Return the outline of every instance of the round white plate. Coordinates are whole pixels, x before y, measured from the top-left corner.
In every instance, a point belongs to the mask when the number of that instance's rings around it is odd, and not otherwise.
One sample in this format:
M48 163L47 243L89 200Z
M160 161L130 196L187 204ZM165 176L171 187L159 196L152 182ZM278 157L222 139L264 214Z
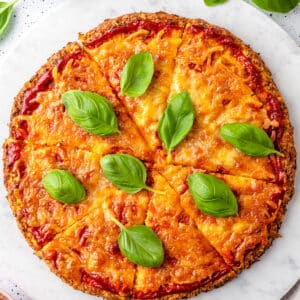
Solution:
M76 40L78 31L84 32L95 26L106 18L115 17L124 13L141 11L152 12L161 10L187 17L203 18L212 23L225 27L241 38L256 51L260 53L272 72L275 80L285 99L295 128L296 146L300 149L300 137L299 133L300 123L300 50L287 34L277 25L262 13L240 0L231 0L226 4L211 8L205 6L202 0L129 0L116 1L98 0L71 0L65 2L33 28L33 29L7 57L0 67L0 93L1 97L0 122L0 144L8 135L8 122L13 98L26 80L45 62L46 58L70 41ZM215 300L224 299L237 300L241 299L246 300L260 299L269 300L279 299L293 284L300 276L300 220L299 190L289 206L281 231L283 237L276 240L271 248L263 256L260 262L255 263L249 270L245 271L236 279L222 287L206 294L198 295L199 299ZM5 198L6 194L5 188L1 184L0 189L0 280L7 279L15 281L33 299L39 300L94 299L96 298L74 290L50 272L44 263L35 257L19 231ZM0 181L3 182L3 174L0 172Z

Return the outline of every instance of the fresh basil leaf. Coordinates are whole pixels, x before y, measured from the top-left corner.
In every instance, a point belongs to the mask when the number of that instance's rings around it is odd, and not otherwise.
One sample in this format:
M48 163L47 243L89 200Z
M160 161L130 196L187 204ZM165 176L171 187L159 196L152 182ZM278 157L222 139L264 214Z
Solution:
M144 94L151 82L154 72L154 64L152 56L149 52L141 52L130 57L125 66L122 72L121 77L121 92L126 95L130 97L137 97Z
M275 12L286 13L294 9L300 2L300 0L252 0L257 6L265 10Z
M72 120L76 124L83 129L88 132L99 136L109 136L119 132L118 127L118 121L116 115L110 102L105 98L96 93L84 91L75 90L71 90L66 92L62 95L62 99L65 106L68 114Z
M226 124L221 127L220 133L223 138L232 145L238 149L242 152L246 154L259 157L262 156L266 156L272 154L276 154L280 156L285 156L278 151L274 149L274 145L272 141L265 131L258 127L257 126L245 123L229 123L231 124Z
M110 154L103 157L100 162L103 172L105 176L110 182L121 190L129 194L133 194L138 192L144 189L154 192L164 194L164 192L155 190L150 187L146 185L146 179L147 175L145 166L140 160L130 155L126 154Z
M121 251L124 256L128 258L132 263L146 267L160 267L164 260L164 251L163 246L161 241L156 234L152 229L146 226L142 225L138 225L130 227L126 227L114 218L111 219L121 228L121 232L118 239L118 244Z
M170 101L162 117L159 122L158 127L158 134L164 145L168 151L167 161L170 161L170 156L171 152L188 134L192 128L195 117L195 113L189 93L185 91L174 96Z
M84 188L77 178L76 178L69 172L64 170L54 169L45 176L42 181L44 187L51 197L63 203L71 204L80 202L85 196L85 190Z
M188 178L188 183L189 189L198 208L204 213L208 215L216 217L238 216L238 206L236 198L230 188L226 184L225 182L213 176L201 173L193 173Z
M208 6L213 6L227 2L227 0L204 0L205 4Z
M0 37L3 35L6 30L9 23L9 21L12 15L13 7L19 0L13 0L15 1L7 2L0 2Z

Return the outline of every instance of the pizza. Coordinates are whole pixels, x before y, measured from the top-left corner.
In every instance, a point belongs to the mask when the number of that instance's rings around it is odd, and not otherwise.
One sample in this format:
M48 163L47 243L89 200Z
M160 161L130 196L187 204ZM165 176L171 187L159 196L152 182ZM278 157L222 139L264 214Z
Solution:
M23 87L14 100L9 127L10 133L3 146L4 179L10 205L22 233L37 255L47 263L51 271L76 289L108 299L180 299L213 289L232 279L258 259L278 236L287 205L293 194L296 165L296 154L293 138L293 130L284 101L260 57L239 39L226 30L197 19L189 19L160 12L128 14L114 19L106 20L90 32L79 35L80 43L72 42L51 57ZM114 111L118 124L118 134L95 134L79 124L91 120L73 118L63 97L70 91L89 93L90 97L106 98L105 106ZM229 188L236 202L238 212L225 217L209 214L200 208L189 183L189 178L195 174L212 177ZM137 263L124 252L120 239L122 232L136 226L148 228L160 240L164 252L163 261L159 266L148 266ZM159 131L161 121L176 95L184 91L189 94L194 118L189 131L169 152ZM264 132L274 147L272 154L257 156L249 155L230 143L219 134L223 125L232 124L249 124ZM142 187L133 192L128 190L129 183L123 189L110 179L103 166L103 159L115 154L118 158L133 157L145 168ZM140 53L149 53L153 61L153 75L145 91L132 97L122 91L122 77L131 58ZM64 170L76 178L86 192L82 200L70 203L60 201L51 194L44 183L45 177L54 170ZM89 103L83 98L80 109ZM131 173L138 173L133 165ZM136 181L129 176L128 181Z

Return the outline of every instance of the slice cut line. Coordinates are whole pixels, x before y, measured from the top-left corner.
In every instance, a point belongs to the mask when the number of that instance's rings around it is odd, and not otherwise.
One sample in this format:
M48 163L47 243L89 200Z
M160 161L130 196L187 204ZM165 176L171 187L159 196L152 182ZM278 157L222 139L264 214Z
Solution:
M166 107L177 51L181 43L181 38L185 24L185 20L165 13L157 13L155 14L140 14L138 18L134 14L107 21L86 34L81 34L79 37L84 46L84 48L98 64L101 70L105 76L132 118L152 150L161 144L157 132L157 125ZM133 98L122 95L120 88L120 80L122 71L127 61L131 56L141 52L148 52L152 55L154 62L155 72L150 85L145 93L139 97ZM111 28L107 33L106 29L107 27Z

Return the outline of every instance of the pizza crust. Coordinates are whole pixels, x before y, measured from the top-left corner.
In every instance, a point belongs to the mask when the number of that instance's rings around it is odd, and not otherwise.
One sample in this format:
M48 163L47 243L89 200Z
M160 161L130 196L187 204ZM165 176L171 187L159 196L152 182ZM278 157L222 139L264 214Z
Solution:
M103 23L99 24L96 28L92 30L87 33L80 33L79 36L80 41L84 44L87 44L97 38L101 36L112 29L118 27L128 24L143 20L150 21L154 23L160 23L167 24L174 23L180 26L185 26L187 19L163 12L151 13L145 13L141 12L137 13L126 14L122 16L112 19L106 19Z
M26 92L36 86L37 83L41 77L46 72L51 70L56 66L58 65L59 61L65 57L69 54L74 53L80 51L82 51L78 43L74 42L70 42L62 49L53 55L48 59L46 64L44 64L32 78L27 82L24 85L15 98L14 101L11 113L10 120L12 121L14 117L18 116L19 115L22 108L23 102L24 97ZM9 126L11 129L11 122Z
M87 45L100 36L117 27L143 20L155 23L176 24L185 28L188 24L196 24L209 28L216 29L226 36L230 37L234 42L240 46L243 52L262 74L263 85L270 94L279 99L282 113L283 127L283 135L278 144L279 150L285 154L285 158L280 159L285 176L285 182L280 184L285 189L282 204L275 220L269 225L268 230L269 233L267 246L263 249L255 249L251 251L245 256L244 267L247 268L258 259L271 244L274 239L279 236L278 232L285 213L286 207L294 192L294 182L296 167L296 151L294 145L293 132L293 128L289 120L288 111L286 106L275 84L272 79L271 74L259 56L239 39L226 30L216 26L211 25L202 20L191 20L162 12L157 13L139 13L129 14L113 19L106 20L96 28L85 34L79 34L80 41L85 45ZM27 91L35 87L38 82L45 72L50 71L58 65L61 60L69 54L78 52L85 53L85 50L77 43L69 43L67 46L51 57L48 61L23 87L16 97L12 109L10 127L10 134L13 134L14 127L13 120L21 114L24 99ZM51 270L63 280L70 285L85 292L103 297L106 299L126 299L131 296L121 296L105 290L95 290L77 282L64 275L62 271L54 269L50 261L46 259L42 252L45 247L52 242L47 242L37 253L38 256L46 260ZM11 171L9 166L8 147L15 142L25 144L35 142L38 146L38 141L28 141L20 140L16 141L10 136L4 145L4 179L6 187L8 191L8 199L16 217L18 218L12 205L16 200L13 193L14 186L10 183ZM201 292L208 291L222 285L239 273L243 269L237 269L234 276L224 276L214 281L210 282L204 286L193 291L167 295L158 298L161 299L180 299L194 296ZM18 221L18 225L31 247L36 248L23 223ZM152 167L153 161L149 161L147 166ZM76 226L78 221L71 226ZM69 229L65 229L62 234ZM154 156L154 162L157 157Z

